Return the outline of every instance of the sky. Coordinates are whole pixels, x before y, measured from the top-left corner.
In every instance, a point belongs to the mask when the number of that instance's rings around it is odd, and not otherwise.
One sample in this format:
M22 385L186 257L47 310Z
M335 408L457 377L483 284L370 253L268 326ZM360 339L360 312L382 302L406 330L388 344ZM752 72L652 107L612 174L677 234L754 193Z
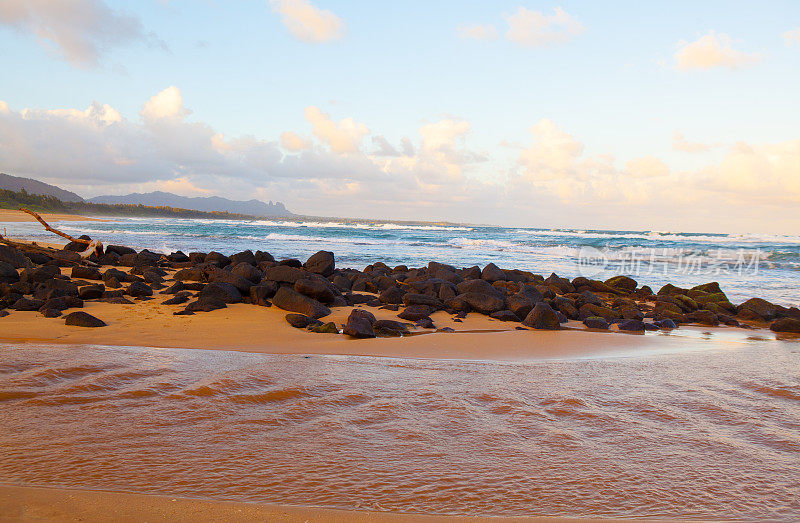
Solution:
M292 212L311 215L597 229L797 233L800 220L800 2L641 2L445 1L368 2L321 0L212 1L208 0L2 0L0 10L0 172L43 180L87 196L163 190L185 195L283 201Z

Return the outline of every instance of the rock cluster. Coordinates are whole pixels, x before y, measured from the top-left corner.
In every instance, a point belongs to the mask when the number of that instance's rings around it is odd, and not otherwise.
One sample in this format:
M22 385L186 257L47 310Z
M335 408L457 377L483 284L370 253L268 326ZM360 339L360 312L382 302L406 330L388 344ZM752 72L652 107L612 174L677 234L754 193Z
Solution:
M340 333L355 339L402 335L412 327L436 329L430 314L444 310L458 321L469 313L482 314L503 322L519 323L521 329L557 330L570 320L581 322L589 329L640 332L657 329L672 329L682 324L746 326L750 323L769 325L776 332L800 333L800 310L777 305L756 297L735 306L715 282L684 289L668 283L656 292L624 274L602 281L579 277L570 280L551 273L548 277L524 271L500 268L493 264L463 268L435 262L421 268L391 267L378 261L362 270L336 268L334 253L322 250L303 262L297 259L276 260L267 252L247 250L228 256L218 252L175 252L167 255L115 245L108 246L103 256L82 260L68 249L47 255L0 245L0 310L39 311L44 317L59 317L65 310L83 307L85 301L124 303L156 299L158 294L167 295L164 305L183 306L173 314L186 315L226 308L229 304L244 303L265 307L275 306L288 312L286 319L291 326L317 332ZM399 321L376 320L375 316L362 307L353 309L344 325L320 321L331 313L331 308L362 305L396 312ZM99 319L73 312L64 317L67 325L96 326L106 325Z

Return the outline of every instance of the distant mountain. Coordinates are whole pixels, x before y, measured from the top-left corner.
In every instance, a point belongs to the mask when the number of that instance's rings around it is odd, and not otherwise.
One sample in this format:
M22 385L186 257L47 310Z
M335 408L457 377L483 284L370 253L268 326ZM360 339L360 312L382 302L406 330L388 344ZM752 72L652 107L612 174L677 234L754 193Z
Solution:
M145 205L150 206L163 206L212 212L217 211L266 217L275 216L289 216L293 214L286 209L282 202L271 202L267 203L254 199L247 201L237 201L215 196L209 197L185 197L165 192L158 191L149 193L135 193L123 196L104 195L92 198L86 201L93 203Z
M83 198L74 193L49 184L28 178L18 177L0 173L0 189L11 190L9 191L19 192L23 190L30 194L36 194L56 197L60 200L68 202L84 202Z

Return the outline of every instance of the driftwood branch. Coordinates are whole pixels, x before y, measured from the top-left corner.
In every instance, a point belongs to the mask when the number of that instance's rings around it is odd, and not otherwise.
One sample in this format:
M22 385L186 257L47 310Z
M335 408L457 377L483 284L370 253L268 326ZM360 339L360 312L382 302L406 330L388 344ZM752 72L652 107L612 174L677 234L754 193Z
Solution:
M26 208L20 207L18 210L26 213L34 217L37 221L43 225L46 230L62 237L74 243L79 243L87 245L86 250L80 253L81 257L85 259L93 254L102 255L103 253L103 246L101 242L94 240L89 240L81 238L76 238L69 235L50 226L38 213Z

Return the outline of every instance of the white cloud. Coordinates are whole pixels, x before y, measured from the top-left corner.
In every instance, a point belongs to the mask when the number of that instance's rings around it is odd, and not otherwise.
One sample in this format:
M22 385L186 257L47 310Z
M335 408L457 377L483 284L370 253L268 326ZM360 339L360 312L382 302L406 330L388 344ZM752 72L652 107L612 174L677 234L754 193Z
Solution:
M800 46L800 27L787 31L782 34L782 38L787 46Z
M305 117L311 123L314 135L329 146L334 153L353 153L358 151L362 140L371 131L365 124L357 122L352 118L345 118L336 123L331 119L329 114L322 112L318 107L310 106L305 109Z
M487 40L492 40L498 37L497 29L491 24L485 25L471 25L461 26L457 28L457 32L461 37L466 39Z
M635 159L626 162L625 167L625 172L631 176L638 178L653 178L669 176L670 172L669 167L661 160L652 156L647 156Z
M311 146L310 142L295 133L291 131L281 133L280 138L281 147L291 152L298 152L310 148Z
M577 176L577 162L585 147L572 136L563 131L552 121L548 119L543 119L529 129L534 138L532 145L520 153L519 162L525 167L526 177L531 180L549 180Z
M703 152L711 149L712 145L695 142L691 142L687 141L683 134L676 130L673 134L672 148L677 151L688 152Z
M712 31L693 42L682 41L678 43L679 48L675 54L676 65L679 70L708 70L713 68L724 67L731 69L735 69L753 64L759 60L759 55L751 54L736 50L731 47L732 40L727 34Z
M344 35L345 29L344 22L337 16L329 10L322 10L315 6L308 0L270 0L273 11L281 14L282 22L294 37L305 42L318 43L327 42L340 39Z
M560 7L555 8L552 15L546 15L541 12L529 10L524 7L519 7L516 13L505 17L509 27L505 35L507 39L521 46L530 47L538 47L556 43L562 43L583 32L584 28L577 19L568 14Z
M68 1L48 0L3 0L0 4L0 24L10 27L20 32L33 34L42 44L62 56L72 64L79 67L92 67L98 65L100 56L112 48L139 41L166 45L150 35L146 34L140 20L134 16L113 10L102 0L72 0Z
M176 86L170 86L152 97L146 102L140 114L147 120L174 119L180 119L191 113L184 107L182 93Z

